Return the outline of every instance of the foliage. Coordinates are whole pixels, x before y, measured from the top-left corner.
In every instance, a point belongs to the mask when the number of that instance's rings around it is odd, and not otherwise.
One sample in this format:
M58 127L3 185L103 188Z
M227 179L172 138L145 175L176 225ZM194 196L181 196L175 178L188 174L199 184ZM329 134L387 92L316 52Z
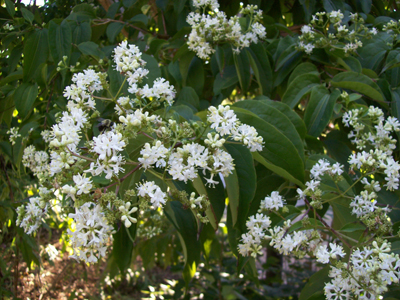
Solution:
M169 299L190 298L202 293L205 299L256 299L293 297L303 299L330 299L335 281L330 277L350 278L345 269L352 270L360 283L351 253L376 250L371 256L378 265L371 274L360 276L382 280L385 262L393 260L393 273L373 291L368 280L361 283L359 298L372 299L375 292L387 298L395 297L399 247L398 124L394 118L400 118L400 65L398 11L396 1L314 1L220 1L218 10L211 6L201 6L202 1L135 0L86 2L74 1L49 1L43 8L5 0L0 7L1 44L0 113L1 132L0 157L2 190L0 196L1 241L17 258L21 256L30 268L41 264L34 228L24 231L20 226L41 225L46 232L62 230L64 250L85 249L73 232L73 224L83 218L98 216L104 240L113 235L112 247L107 251L102 248L83 259L92 262L105 258L110 278L124 277L139 256L146 270L156 266L182 272L184 278L169 283L174 295L163 292ZM171 157L194 142L211 152L196 163L197 175L180 177L171 171L174 166ZM80 139L72 148L50 133L71 112L74 102L87 119L79 129ZM17 292L10 264L1 262L1 296L10 297ZM301 270L294 276L281 268L287 254L319 263L317 268L292 267ZM105 134L121 142L106 156L93 150ZM58 171L49 171L45 162L49 153L66 157ZM104 174L98 162L119 156L124 162ZM232 167L213 166L217 151L232 159ZM217 114L229 121L228 115L237 117L232 128L227 129L216 121ZM72 93L81 80L89 81L83 86L84 102ZM41 210L28 219L28 205L35 205ZM350 291L342 291L342 299L357 297ZM130 50L133 54L129 65L123 58ZM295 282L296 290L286 290L288 282ZM161 153L153 162L146 153ZM281 241L300 238L289 246ZM139 109L142 115L128 118ZM151 89L158 84L163 93ZM199 22L204 12L208 21ZM257 254L268 253L267 260Z

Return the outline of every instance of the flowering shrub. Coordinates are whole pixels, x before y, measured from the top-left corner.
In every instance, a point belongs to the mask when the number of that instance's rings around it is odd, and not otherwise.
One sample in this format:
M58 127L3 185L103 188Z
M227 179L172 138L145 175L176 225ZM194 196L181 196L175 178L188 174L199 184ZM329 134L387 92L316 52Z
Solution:
M108 264L103 292L114 288L119 280L135 281L139 277L136 256L147 271L156 265L172 272L181 271L180 279L168 281L165 296L174 299L192 298L223 299L289 298L310 299L376 299L396 297L400 275L399 196L400 169L398 145L400 111L398 30L394 7L349 1L295 2L288 13L282 1L262 1L251 6L235 1L229 5L212 0L178 1L122 1L100 6L82 3L63 11L48 5L38 10L7 0L0 26L2 38L0 93L2 139L0 143L3 190L0 196L2 238L9 249L5 257L23 258L30 267L41 264L39 253L51 261L66 251L74 261L90 264ZM50 231L60 232L61 250L47 242L39 248L35 239ZM299 264L300 276L287 266L288 262ZM4 295L18 296L18 283ZM145 293L155 297L163 296L152 287ZM292 285L289 293L285 283Z

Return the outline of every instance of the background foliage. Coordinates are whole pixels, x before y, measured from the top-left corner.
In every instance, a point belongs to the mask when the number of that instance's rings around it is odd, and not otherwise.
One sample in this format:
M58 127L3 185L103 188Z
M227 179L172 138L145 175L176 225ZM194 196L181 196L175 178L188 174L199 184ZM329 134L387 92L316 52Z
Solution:
M168 221L159 236L150 239L138 238L135 245L128 239L126 231L118 231L114 238L113 250L107 262L107 271L114 282L103 289L108 293L119 287L118 274L125 273L140 255L145 270L157 266L175 271L185 271L174 288L175 294L170 296L164 291L164 298L177 299L184 296L184 286L188 287L187 300L193 295L204 294L204 299L264 299L268 298L323 299L322 286L316 277L327 279L327 270L323 269L302 289L312 272L306 261L293 267L297 272L285 275L282 270L282 257L268 249L268 259L263 261L263 274L257 274L260 261L237 256L237 239L245 230L246 218L256 212L262 199L274 190L280 190L293 206L295 202L294 186L303 186L313 162L324 154L348 167L347 159L354 147L347 138L347 131L341 123L341 89L346 89L354 103L379 106L389 115L400 117L400 53L397 36L381 33L363 42L364 46L355 55L347 56L341 51L316 50L310 56L296 49L301 26L308 23L315 12L341 10L347 19L350 12L358 12L367 23L380 29L390 20L400 19L396 1L366 0L300 0L242 1L244 5L256 3L263 11L263 23L267 30L267 39L262 43L251 45L236 56L229 45L219 45L211 59L205 63L187 48L186 38L190 31L185 19L192 8L189 0L147 0L99 1L50 1L41 7L5 0L0 7L1 44L0 63L1 183L0 206L0 238L4 258L22 258L31 269L41 264L37 237L30 237L15 225L16 215L15 208L36 192L35 178L21 165L23 149L33 143L38 150L46 148L39 132L54 125L56 115L64 110L67 102L62 95L64 87L70 83L73 73L90 65L108 73L112 93L116 94L123 78L112 67L111 54L115 46L124 39L139 46L150 72L146 82L150 83L161 75L174 85L178 93L174 111L186 119L205 118L204 110L210 105L231 104L241 121L255 127L266 143L264 151L253 155L244 147L233 145L225 147L235 160L236 172L226 180L226 190L205 189L215 212L214 221L199 229L191 214L177 201L170 202L164 211ZM6 259L1 262L0 295L16 296L18 276L13 263ZM334 228L338 230L355 221L338 202L333 204ZM43 230L47 232L65 232L69 223L51 214ZM237 14L241 1L220 1L221 9L229 16ZM12 147L6 132L12 127L19 127L21 136ZM398 205L398 196L382 192L379 196L384 204ZM115 119L112 107L105 105L99 109L103 118ZM395 209L391 217L398 229L400 216ZM189 191L199 188L188 184L177 188ZM298 208L291 206L288 215L301 213ZM62 236L64 251L68 251L68 241ZM15 27L11 32L5 28L6 23ZM122 190L140 179L140 174ZM141 140L134 152L147 141ZM397 252L400 241L393 241ZM218 227L221 220L224 226Z

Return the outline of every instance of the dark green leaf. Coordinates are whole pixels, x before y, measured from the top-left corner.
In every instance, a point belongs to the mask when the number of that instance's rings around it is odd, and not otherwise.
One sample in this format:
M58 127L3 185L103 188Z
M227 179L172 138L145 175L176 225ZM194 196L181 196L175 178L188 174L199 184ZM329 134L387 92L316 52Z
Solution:
M133 247L133 243L130 238L129 234L134 240L136 235L136 224L131 224L130 228L126 228L123 224L120 224L119 230L113 235L113 246L112 255L122 274L130 265L132 256Z
M253 158L250 151L246 147L242 145L229 144L225 144L226 150L230 153L234 160L235 166L235 170L237 175L239 187L239 204L236 211L234 206L231 206L231 209L233 221L233 225L235 225L235 214L237 217L237 224L240 229L244 231L246 227L245 223L246 223L248 216L248 212L255 193L256 187L256 176L255 169L253 163Z
M325 283L329 282L330 280L329 276L328 275L330 268L330 266L328 265L310 277L309 281L308 282L302 290L300 295L299 300L307 300L311 298L314 294L319 293L324 290Z
M311 74L304 74L296 77L288 87L285 93L282 98L282 102L286 103L289 107L293 109L304 96L310 92L312 88L320 83L320 80L318 76L310 73Z
M6 5L6 9L8 13L11 17L14 17L15 13L15 4L10 0L5 0Z
M236 70L240 85L242 90L244 94L246 94L249 86L251 77L250 70L250 64L249 59L244 50L238 54L234 54L233 56Z
M121 31L124 27L124 24L115 22L111 22L107 27L106 33L109 41L110 43L114 43L116 37Z
M33 108L33 105L38 95L38 85L35 83L36 84L22 83L16 90L14 94L15 103L16 109L17 109L19 114L22 119L25 119L26 117L30 112Z
M25 44L23 53L24 55L24 81L26 82L32 79L38 68L42 63L46 62L48 55L49 50L48 47L48 33L47 29L38 29L32 34L28 37Z
M22 8L21 11L24 18L26 20L27 20L31 25L34 19L34 17L33 13L25 8Z
M288 80L288 87L294 79L301 75L309 73L313 74L318 76L319 74L317 67L313 64L308 62L306 62L298 65L293 71Z
M278 130L291 141L296 148L300 157L304 160L304 150L303 143L295 127L287 116L275 107L271 105L264 104L263 101L251 100L246 100L244 101L240 101L234 104L235 107L239 107L250 111L266 122L273 126Z
M302 118L287 105L284 103L276 101L268 100L258 100L265 104L273 107L277 109L281 112L287 117L288 117L296 129L302 140L303 139L304 139L306 135L307 130L306 126L303 121Z
M167 203L164 210L167 217L176 229L178 231L178 235L180 239L185 259L185 265L183 275L183 277L187 285L195 273L198 265L200 261L200 255L201 245L200 241L197 237L198 232L197 221L190 209L185 210L180 202L176 201L172 201Z
M84 42L78 45L78 49L85 55L89 55L94 57L97 58L103 58L105 57L104 53L100 50L99 45L93 42L89 41L88 42Z
M66 20L64 20L59 26L54 22L50 20L49 29L49 46L50 52L53 58L53 60L56 65L63 60L63 55L68 57L67 61L67 65L69 65L69 61L71 53L72 36L71 29Z
M353 90L365 95L375 100L384 101L384 98L381 90L377 84L365 75L353 72L344 72L336 75L331 81L331 85L335 87L339 87L341 88Z
M333 113L334 106L337 100L340 95L340 91L337 89L331 94L323 85L315 86L311 91L310 99L308 104L306 110L304 117L304 121L307 126L308 134L315 137L319 137L328 124Z
M253 157L258 161L263 164L269 169L301 186L304 179L304 164L297 150L291 141L277 129L254 114L249 112L249 111L238 108L234 108L235 112L240 120L244 123L249 125L255 127L260 136L262 136L264 141L264 147L262 151L258 153L257 152L253 153Z
M196 56L192 59L192 60L189 66L188 73L186 81L186 85L187 85L193 88L199 96L201 96L203 91L204 85L204 80L205 82L204 75L205 77L204 70L203 61Z
M191 87L184 87L180 92L176 102L176 105L186 105L193 109L196 112L200 109L199 104L199 98L195 90Z

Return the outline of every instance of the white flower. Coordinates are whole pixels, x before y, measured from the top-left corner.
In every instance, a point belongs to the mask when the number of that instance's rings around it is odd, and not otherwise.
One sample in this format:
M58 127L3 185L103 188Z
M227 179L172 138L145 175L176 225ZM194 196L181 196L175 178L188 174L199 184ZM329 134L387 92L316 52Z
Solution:
M327 246L325 245L320 245L315 254L316 258L317 256L317 261L322 263L325 264L329 263L329 260L330 254L327 249Z
M152 148L149 143L146 143L142 149L141 148L140 154L143 156L138 159L138 160L142 165L145 170L153 165L154 165L159 168L162 167L166 167L166 160L165 160L169 153L169 150L163 145L161 141L157 140Z
M231 111L229 106L225 106L219 105L218 108L212 106L208 108L209 112L207 119L210 124L211 122L211 128L215 129L219 133L222 135L227 135L232 133L236 128L239 122L236 115L232 109Z
M92 183L90 179L91 178L87 178L79 174L73 176L73 180L76 185L77 193L75 194L80 195L83 193L86 194L90 193L90 192L92 188Z
M139 209L136 207L132 207L134 208L130 209L132 203L128 202L124 205L119 207L119 211L120 211L122 215L121 217L121 221L123 221L126 228L129 228L132 224L133 223L137 223L137 219L130 216L131 214L136 212Z
M137 187L137 191L139 196L144 197L148 196L153 207L156 208L161 207L165 204L167 200L166 195L160 188L160 187L155 184L153 180L150 182L140 183Z
M82 260L88 263L96 263L101 257L105 257L108 241L112 237L113 227L108 224L100 205L96 205L92 202L88 202L76 209L74 214L69 214L69 217L74 219L75 227L74 231L68 229L68 233L74 253L71 257L72 257L78 260Z
M278 210L284 206L285 202L285 201L281 195L279 195L279 192L275 191L273 191L270 196L265 197L265 199L261 201L260 208L263 209L271 210L273 209Z
M259 136L258 137L258 133L254 127L246 124L243 124L232 130L232 136L235 141L239 141L249 148L251 152L260 151L262 151L263 147L263 137Z

